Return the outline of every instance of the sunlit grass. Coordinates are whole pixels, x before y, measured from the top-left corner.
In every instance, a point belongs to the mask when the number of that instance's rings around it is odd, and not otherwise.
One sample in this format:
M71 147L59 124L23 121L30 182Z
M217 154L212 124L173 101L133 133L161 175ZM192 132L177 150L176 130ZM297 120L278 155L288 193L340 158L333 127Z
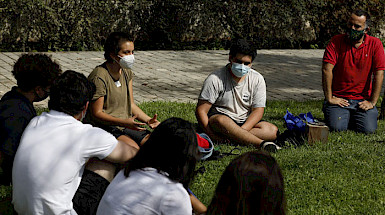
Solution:
M385 156L385 148L384 144L385 136L385 126L383 121L379 121L378 131L372 135L358 134L352 131L329 134L329 141L325 144L319 143L297 147L287 147L273 155L280 165L284 175L286 196L289 214L385 214ZM197 168L204 167L206 171L202 174L197 174L191 185L191 189L204 204L209 204L217 183L223 171L227 165L235 156L227 156L218 160L199 162ZM285 128L283 119L286 109L295 114L310 112L318 119L323 120L322 107L322 101L308 101L304 102L286 101L268 102L264 119L277 125L282 132ZM173 116L180 117L194 123L197 122L194 114L195 104L191 103L159 102L147 102L139 105L148 115L158 114L158 119L161 121ZM9 209L9 204L11 193L11 188L2 186L0 190L0 215L5 209ZM218 149L222 152L228 152L236 146L220 145ZM256 149L254 147L238 146L242 153Z

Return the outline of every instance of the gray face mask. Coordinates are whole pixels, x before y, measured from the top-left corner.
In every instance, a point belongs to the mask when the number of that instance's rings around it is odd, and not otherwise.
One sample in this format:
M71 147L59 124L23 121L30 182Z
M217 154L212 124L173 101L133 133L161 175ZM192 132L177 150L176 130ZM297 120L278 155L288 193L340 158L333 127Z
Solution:
M128 69L132 69L133 65L134 65L135 59L133 54L129 55L127 55L123 57L118 56L120 59L119 63L122 68Z

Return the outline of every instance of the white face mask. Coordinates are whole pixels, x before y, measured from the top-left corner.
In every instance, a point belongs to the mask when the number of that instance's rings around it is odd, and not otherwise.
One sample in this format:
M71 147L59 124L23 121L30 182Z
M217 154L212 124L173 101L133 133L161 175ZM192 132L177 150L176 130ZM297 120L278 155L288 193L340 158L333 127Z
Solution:
M86 114L85 113L84 114L82 110L81 114L81 118L82 119L78 120L82 122L85 117Z
M119 63L121 67L127 69L131 69L133 67L135 59L133 54L129 55L127 55L123 57L118 56L120 59Z

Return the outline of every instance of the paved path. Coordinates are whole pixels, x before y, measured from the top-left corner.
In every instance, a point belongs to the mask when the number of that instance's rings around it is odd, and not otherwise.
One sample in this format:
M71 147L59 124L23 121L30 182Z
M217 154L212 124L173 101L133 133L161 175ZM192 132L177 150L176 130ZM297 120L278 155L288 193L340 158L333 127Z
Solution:
M167 101L190 102L195 103L201 87L204 80L210 72L214 71L224 65L228 62L228 51L222 50L215 50L213 51L137 51L135 54L136 61L133 70L135 75L134 80L134 98L136 102L153 101ZM288 50L259 50L256 59L253 64L253 68L262 74L265 78L267 86L267 100L296 100L300 101L312 99L319 99L323 98L321 82L321 61L324 50ZM104 63L103 52L55 52L49 54L60 63L63 70L71 69L87 75L92 71L95 66ZM11 72L14 63L21 53L9 52L0 52L0 97L17 83L16 82ZM46 106L47 100L36 105Z

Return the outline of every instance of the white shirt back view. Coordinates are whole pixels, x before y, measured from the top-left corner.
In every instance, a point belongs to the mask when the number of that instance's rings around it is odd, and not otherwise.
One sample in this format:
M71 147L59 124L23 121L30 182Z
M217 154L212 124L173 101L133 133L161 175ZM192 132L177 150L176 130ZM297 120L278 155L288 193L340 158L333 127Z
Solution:
M160 174L155 168L146 168L143 170L137 170L131 171L129 177L124 176L124 170L120 171L108 187L98 207L97 215L119 215L124 214L131 215L159 215L163 214L172 215L183 215L192 214L192 208L189 196L182 184L172 181L166 176L168 174Z
M97 157L102 160L111 153L117 144L117 141L115 137L101 129L84 124L67 114L55 111L50 111L32 119L24 132L15 158L13 170L13 203L16 211L20 214L76 214L72 205L72 199L80 183L85 164L90 157Z

